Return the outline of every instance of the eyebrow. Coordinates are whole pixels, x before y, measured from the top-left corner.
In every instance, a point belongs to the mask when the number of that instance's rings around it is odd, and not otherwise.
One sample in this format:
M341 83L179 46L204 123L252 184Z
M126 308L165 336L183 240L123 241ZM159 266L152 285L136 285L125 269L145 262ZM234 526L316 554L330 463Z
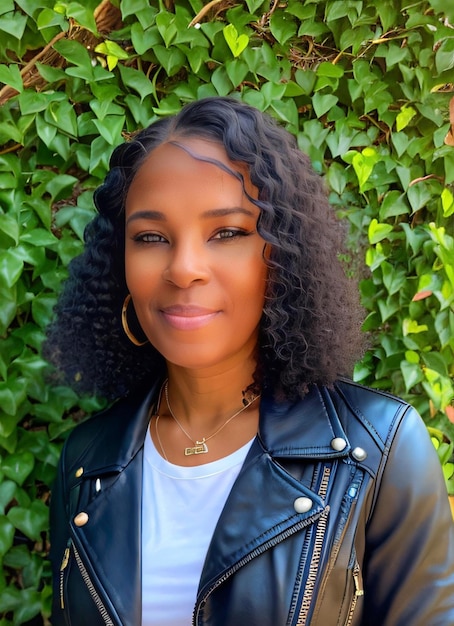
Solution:
M255 217L255 214L250 210L243 207L227 207L225 208L218 208L205 211L202 215L203 218L223 217L234 214L243 214L250 217ZM159 211L151 210L141 210L128 217L126 221L127 226L131 222L136 220L143 219L158 221L166 221L166 217L165 214Z

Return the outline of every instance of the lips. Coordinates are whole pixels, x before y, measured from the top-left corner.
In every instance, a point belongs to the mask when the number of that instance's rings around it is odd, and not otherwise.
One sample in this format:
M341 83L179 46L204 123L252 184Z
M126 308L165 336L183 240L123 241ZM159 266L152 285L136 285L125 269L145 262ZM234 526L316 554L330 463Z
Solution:
M205 308L195 305L171 305L171 306L160 309L160 313L168 325L178 330L195 330L209 324L219 313L219 311Z

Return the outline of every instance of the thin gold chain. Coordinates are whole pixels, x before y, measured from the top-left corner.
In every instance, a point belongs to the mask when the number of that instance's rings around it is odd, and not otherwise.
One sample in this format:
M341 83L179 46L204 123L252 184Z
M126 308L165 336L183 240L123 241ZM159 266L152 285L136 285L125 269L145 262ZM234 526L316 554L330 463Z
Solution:
M159 414L156 415L155 428L156 434L159 445L163 454L164 459L167 461L168 461L168 459L163 446L161 439L159 435L158 426L159 418Z
M236 417L252 405L260 396L260 394L256 396L240 409L237 411L230 417L213 433L207 437L202 438L201 442L205 443L214 437L224 428ZM191 442L195 445L198 440L194 440L185 429L179 421L173 412L169 402L168 389L168 381L166 381L164 388L165 397L168 409L172 417L175 421L181 430Z

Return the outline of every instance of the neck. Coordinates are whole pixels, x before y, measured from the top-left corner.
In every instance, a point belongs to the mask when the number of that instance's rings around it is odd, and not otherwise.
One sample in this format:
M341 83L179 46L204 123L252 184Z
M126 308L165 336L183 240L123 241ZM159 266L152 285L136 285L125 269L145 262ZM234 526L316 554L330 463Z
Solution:
M251 399L250 394L242 394L253 381L253 372L256 364L252 361L247 368L244 362L238 367L227 368L220 372L200 372L192 370L188 370L169 364L168 369L168 391L169 401L173 412L180 422L196 432L207 432L213 429L235 412L243 407L243 398L247 401ZM164 397L162 398L160 411L164 416L169 414Z

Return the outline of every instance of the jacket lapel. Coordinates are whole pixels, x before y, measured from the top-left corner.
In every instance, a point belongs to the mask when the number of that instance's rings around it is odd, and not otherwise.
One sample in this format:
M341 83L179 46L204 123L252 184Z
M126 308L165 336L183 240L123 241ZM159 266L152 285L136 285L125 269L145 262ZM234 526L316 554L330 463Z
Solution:
M254 443L224 507L215 530L207 555L199 588L199 594L203 595L214 581L227 572L233 566L259 552L261 548L317 520L325 509L326 504L315 491L293 476L283 467L295 458L330 462L349 454L350 445L328 394L324 395L315 386L305 398L294 403L278 402L266 397L261 401L259 435ZM332 443L334 439L345 444L342 450L336 450ZM298 512L298 505L302 501L308 508L303 512Z
M160 385L155 385L145 399L133 406L131 401L118 403L105 414L84 423L87 430L93 429L91 440L98 445L86 446L79 456L72 458L69 482L72 490L78 493L77 504L70 516L71 535L75 546L108 614L114 624L125 626L136 626L141 623L141 504L143 445L149 421L149 408L157 394ZM88 522L80 527L73 520L81 512L88 514ZM76 477L78 468L84 468L81 478ZM86 433L85 442L90 440L90 433Z

